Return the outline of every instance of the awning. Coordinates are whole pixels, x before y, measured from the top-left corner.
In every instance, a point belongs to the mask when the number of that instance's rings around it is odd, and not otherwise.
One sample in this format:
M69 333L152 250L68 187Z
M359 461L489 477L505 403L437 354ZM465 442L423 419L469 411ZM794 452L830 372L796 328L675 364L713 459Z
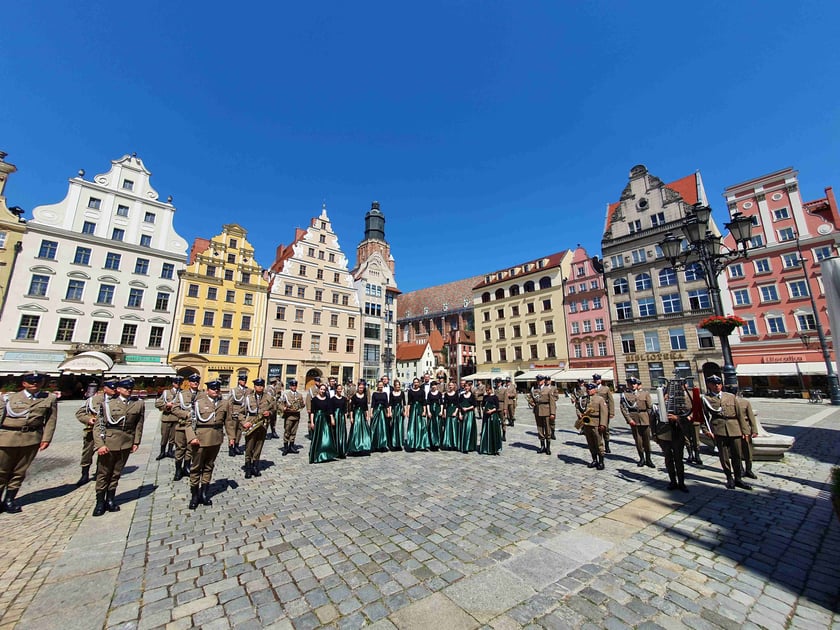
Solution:
M476 380L492 380L498 378L505 379L510 377L510 374L505 372L480 372L468 376L462 377L465 380L473 381Z
M4 361L0 361L0 375L5 375L14 376L36 372L52 376L57 376L60 374L57 362L42 362Z
M806 375L826 375L827 373L825 364L821 362L812 362L790 363L784 363L754 364L741 364L736 366L737 376L784 376L801 374Z
M174 377L176 373L175 369L167 364L139 363L133 364L117 364L107 371L107 374L111 376L152 377Z
M555 380L563 382L577 382L578 378L588 382L592 379L592 375L597 373L601 375L603 381L614 381L614 376L612 368L578 368L554 372L549 375Z
M551 369L541 369L539 370L532 370L526 371L516 376L515 379L516 382L524 382L536 380L537 375L548 375L555 370Z
M110 356L104 353L96 351L85 351L71 357L62 362L58 367L61 372L69 374L98 374L109 370L113 365L113 361Z

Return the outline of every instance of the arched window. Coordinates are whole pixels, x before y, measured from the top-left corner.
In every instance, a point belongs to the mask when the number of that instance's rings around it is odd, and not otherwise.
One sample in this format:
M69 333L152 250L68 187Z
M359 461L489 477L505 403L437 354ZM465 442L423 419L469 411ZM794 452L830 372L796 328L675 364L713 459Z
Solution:
M659 286L669 286L673 285L677 283L677 278L675 270L672 268L665 268L660 271L658 275L659 281Z
M636 275L635 280L635 288L637 291L641 291L650 289L652 285L651 278L650 274L644 272Z
M500 288L495 291L495 299L499 300L504 299L505 295L504 294L504 289Z
M629 285L628 281L624 278L617 278L613 283L613 291L614 295L620 295L629 293Z
M539 280L539 285L540 289L546 289L551 287L551 279L548 277L544 277Z
M491 297L489 292L484 292L481 297L481 299L482 303L486 303L490 301Z
M528 281L524 283L524 291L525 293L534 292L535 288L534 282L532 281Z
M520 294L520 290L518 285L515 284L511 286L509 290L510 296L517 296Z
M686 267L685 272L685 277L686 281L690 281L701 280L704 278L704 274L702 266L696 262Z

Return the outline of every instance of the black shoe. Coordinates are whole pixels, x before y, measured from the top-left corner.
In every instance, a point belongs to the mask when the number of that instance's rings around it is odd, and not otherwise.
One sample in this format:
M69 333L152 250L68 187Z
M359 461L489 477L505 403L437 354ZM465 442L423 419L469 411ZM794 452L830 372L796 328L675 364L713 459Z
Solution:
M734 481L734 486L741 489L748 490L752 490L752 486L749 485L743 482L743 481L739 479Z
M753 472L750 470L751 471L746 471L743 476L753 479L757 479L757 475Z
M188 480L189 480L191 472L191 460L184 460L183 465L183 470L182 475Z
M645 464L644 458L640 458L637 463L637 467L643 467Z
M289 454L290 450L290 448L288 444L284 444L283 448L282 449L282 456L285 456Z
M244 474L245 479L249 479L253 476L251 464L247 463L245 465L245 476Z
M83 466L82 468L81 475L75 485L78 487L82 486L88 483L90 480L89 472L90 466Z
M213 506L212 500L208 497L208 485L206 484L200 487L199 496L199 504L206 506Z
M105 502L107 511L112 512L116 512L120 511L120 507L117 505L115 500L116 490L108 490L106 494L106 498Z
M597 458L587 465L588 468L596 468L598 467L598 463Z
M274 431L272 431L270 435L271 435L272 439L279 439L279 435Z
M166 456L169 458L174 458L175 456L174 447L175 446L170 444L167 450Z
M502 441L505 442L506 442L506 436L504 433L502 436Z
M545 451L545 442L546 441L542 440L540 442L540 447L537 452L537 454L543 454Z
M668 490L675 490L679 487L676 481L671 481L667 487Z
M229 457L233 457L237 455L237 454L236 450L234 446L229 446L228 453Z
M655 466L652 461L650 455L649 455L645 458L644 465L650 468L655 468Z
M546 455L551 455L550 444L549 440L548 442L547 440L545 451L544 451Z
M611 452L609 444L609 441L605 441L605 453L610 454Z
M729 478L726 481L726 488L729 489L734 489L735 487L735 482L733 479Z
M105 491L97 491L96 494L96 500L95 507L92 513L92 516L97 517L103 515L105 512Z
M18 513L22 511L21 507L15 502L16 495L18 491L14 490L7 489L5 498L3 504L6 512L11 513Z
M246 450L244 445L242 446L237 445L236 448L237 454L240 455L244 455Z
M699 456L696 456L694 459L694 463L698 466L702 466L704 464Z
M165 447L161 447L159 455L155 458L156 461L160 461L166 457Z
M261 476L260 465L259 461L252 463L252 468L253 476L255 477L259 477Z
M181 461L175 460L175 473L172 481L180 481L184 475Z
M291 442L290 447L290 451L294 454L298 454L302 447Z
M605 470L604 457L603 455L599 455L596 468L599 470Z
M191 489L191 498L188 506L191 511L197 509L199 502L199 493L200 491L198 486L191 486L190 491Z
M684 482L681 482L678 486L679 490L680 490L685 493L688 493L689 491Z

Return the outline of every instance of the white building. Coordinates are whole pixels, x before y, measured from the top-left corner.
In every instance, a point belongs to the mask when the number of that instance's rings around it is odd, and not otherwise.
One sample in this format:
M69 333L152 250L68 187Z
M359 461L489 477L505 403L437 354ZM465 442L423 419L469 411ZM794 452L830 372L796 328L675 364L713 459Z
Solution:
M1 374L19 374L35 370L53 374L89 372L149 377L175 374L166 363L172 325L179 271L184 268L187 243L173 228L174 208L170 199L162 203L150 183L150 174L139 158L127 155L113 162L110 171L85 181L83 171L69 181L68 195L59 203L35 208L23 239L23 247L10 282L9 296L0 319L2 340L0 370Z
M434 375L436 366L435 356L429 343L402 343L397 346L396 363L397 378L404 383L412 381L415 378L422 378L424 374Z

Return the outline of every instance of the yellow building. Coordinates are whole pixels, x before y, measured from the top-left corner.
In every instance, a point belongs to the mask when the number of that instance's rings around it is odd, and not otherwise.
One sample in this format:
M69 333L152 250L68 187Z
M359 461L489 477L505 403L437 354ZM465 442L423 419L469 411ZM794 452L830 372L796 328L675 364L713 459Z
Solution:
M26 229L26 223L19 217L22 212L18 207L11 211L7 206L4 191L8 176L17 170L13 164L5 162L6 153L0 151L0 314L5 301L10 279L17 256L20 251L22 237Z
M237 224L226 224L221 233L210 240L198 238L193 242L187 267L180 275L179 296L168 362L181 375L200 374L203 382L218 378L226 389L238 375L244 373L249 382L259 376L265 321L267 282L263 279L261 266L255 261L253 248L246 239L247 232Z

